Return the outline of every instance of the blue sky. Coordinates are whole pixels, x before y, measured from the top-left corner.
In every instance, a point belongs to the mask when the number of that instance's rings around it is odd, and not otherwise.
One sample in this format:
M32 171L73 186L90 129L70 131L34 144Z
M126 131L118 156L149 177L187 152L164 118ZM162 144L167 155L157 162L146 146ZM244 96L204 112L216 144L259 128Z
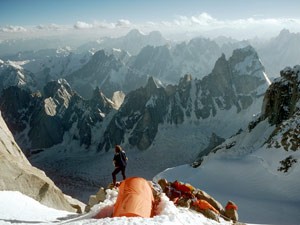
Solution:
M160 20L171 20L179 16L193 16L205 12L216 18L222 20L231 19L241 19L250 17L267 18L276 18L289 17L293 18L300 17L300 0L253 0L249 1L245 0L154 0L145 1L139 0L41 0L0 0L0 26L13 25L23 26L43 24L73 24L79 21L91 22L96 21L116 21L120 19L126 19L136 23L143 22L152 21L156 22Z
M240 39L259 36L265 37L274 35L284 28L286 28L294 32L300 32L300 0L150 0L146 1L138 0L28 0L0 0L0 40L12 38L35 36L56 35L60 35L63 33L73 34L79 30L86 30L80 34L83 35L112 36L123 35L131 29L138 29L146 33L155 30L161 31L165 35L173 35L177 33L192 35L205 35L210 37L214 36L223 35L234 37Z

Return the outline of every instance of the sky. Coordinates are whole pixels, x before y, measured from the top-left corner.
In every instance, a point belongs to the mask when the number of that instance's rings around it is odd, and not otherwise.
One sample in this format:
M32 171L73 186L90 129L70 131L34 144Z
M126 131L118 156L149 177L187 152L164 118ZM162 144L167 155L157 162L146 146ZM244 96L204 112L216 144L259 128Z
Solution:
M274 29L277 33L280 29L287 28L293 31L298 31L300 24L300 1L294 0L254 0L250 1L242 0L169 0L153 0L149 1L133 0L42 0L0 0L0 40L12 37L14 32L36 35L47 32L47 33L65 30L80 29L103 29L117 30L121 28L137 28L143 31L155 30L159 30L166 33L203 32L212 31L221 34L223 29L252 29L259 26L259 30Z
M94 21L116 21L120 19L126 19L136 23L141 22L165 20L171 20L178 16L185 16L190 17L206 12L214 17L222 20L231 19L243 19L251 17L260 18L291 18L300 17L299 10L300 6L300 2L296 0L254 0L250 1L240 0L212 0L208 1L200 0L189 0L185 1L179 0L166 0L162 1L158 0L147 1L135 0L84 0L17 0L0 0L1 5L0 26L11 25L18 26L45 24L51 23L60 24L74 24L77 20L82 20L90 23Z

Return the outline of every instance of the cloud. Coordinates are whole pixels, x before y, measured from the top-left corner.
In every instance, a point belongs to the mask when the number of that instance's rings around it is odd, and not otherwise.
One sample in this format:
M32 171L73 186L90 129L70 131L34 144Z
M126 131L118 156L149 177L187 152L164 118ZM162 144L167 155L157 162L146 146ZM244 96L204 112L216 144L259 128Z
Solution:
M119 19L115 25L117 27L123 27L127 28L132 26L131 22L128 20L124 19L120 19L120 21Z
M198 15L189 17L185 16L178 16L178 18L173 21L173 25L188 29L205 29L210 28L208 29L223 28L231 28L236 29L255 26L281 26L300 25L300 19L282 18L254 18L252 17L243 19L229 20L220 20L211 16L205 12Z
M93 24L85 23L87 22L77 21L74 26L75 29L87 29L94 28L94 25Z
M77 21L74 25L73 27L76 29L89 29L106 28L110 29L119 28L129 28L133 25L129 20L121 19L114 23L110 23L105 21L99 22L100 21L95 21L92 23L88 23L81 21Z
M13 26L9 25L11 26L0 27L0 31L5 32L13 33L18 32L26 32L27 30L27 29L21 26Z
M56 31L54 30L62 30L66 29L66 26L54 24L49 24L47 25L37 25L35 28L39 30L44 30L48 31L52 30Z
M188 38L201 35L209 37L215 37L220 35L224 35L239 39L250 38L255 36L260 37L270 37L278 34L279 30L286 28L293 32L300 32L300 19L294 18L264 18L263 15L253 15L253 17L230 20L219 19L205 12L199 14L190 16L183 15L179 15L174 18L167 19L162 20L150 21L135 23L123 18L116 21L94 21L92 22L78 21L73 25L50 24L46 25L39 25L31 27L15 26L10 26L0 27L1 34L6 37L18 37L22 31L24 36L33 36L31 37L42 36L61 35L65 33L70 34L73 32L78 32L75 30L85 30L85 32L80 35L101 36L118 36L123 35L130 30L134 28L146 33L155 30L159 31L167 37L170 33L170 37L176 33L179 40L181 35L187 34Z

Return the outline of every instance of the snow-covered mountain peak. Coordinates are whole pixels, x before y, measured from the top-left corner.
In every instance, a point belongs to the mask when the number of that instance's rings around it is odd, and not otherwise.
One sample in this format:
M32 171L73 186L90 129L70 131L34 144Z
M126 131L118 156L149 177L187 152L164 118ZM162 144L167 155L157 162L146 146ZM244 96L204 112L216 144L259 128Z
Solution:
M60 96L64 95L69 96L71 96L74 92L67 81L64 79L60 79L56 81L51 81L47 83L43 90L46 98L51 97L53 97L58 94Z
M148 34L149 36L149 38L153 39L157 39L158 40L163 38L162 34L158 31L152 31Z
M132 38L136 38L141 36L145 36L145 34L143 34L140 30L136 29L133 29L129 31L126 35L127 38L131 39Z
M150 90L150 91L158 88L164 88L164 84L163 86L162 82L155 78L151 76L150 76L146 85L146 88Z
M242 76L247 75L254 76L263 77L261 71L264 71L263 65L262 64L257 54L257 53L253 47L249 45L250 46L248 46L244 48L234 50L232 55L230 59L231 63L234 67L236 74ZM260 73L257 73L257 71L260 71Z
M35 84L34 75L30 72L24 69L23 69L22 65L23 65L28 61L13 61L7 60L9 61L2 61L0 64L0 92L4 89L11 86L16 86L24 88L33 89L34 89Z
M282 29L279 34L276 38L278 40L283 41L287 41L291 35L294 35L287 29Z
M106 97L102 91L100 91L99 87L95 87L97 88L94 90L92 98L91 97L90 102L92 102L92 104L98 107L102 112L107 113L113 109L111 108L118 108L113 101Z

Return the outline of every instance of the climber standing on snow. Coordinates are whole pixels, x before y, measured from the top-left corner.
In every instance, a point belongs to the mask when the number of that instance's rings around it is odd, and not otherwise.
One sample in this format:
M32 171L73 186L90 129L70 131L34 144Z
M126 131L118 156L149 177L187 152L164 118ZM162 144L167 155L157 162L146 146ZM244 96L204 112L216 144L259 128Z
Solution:
M123 180L127 179L126 178L125 172L128 158L127 158L126 154L124 150L122 150L121 146L117 145L115 147L115 152L114 156L113 161L115 168L113 172L112 171L113 185L116 186L116 176L120 171L122 172Z

